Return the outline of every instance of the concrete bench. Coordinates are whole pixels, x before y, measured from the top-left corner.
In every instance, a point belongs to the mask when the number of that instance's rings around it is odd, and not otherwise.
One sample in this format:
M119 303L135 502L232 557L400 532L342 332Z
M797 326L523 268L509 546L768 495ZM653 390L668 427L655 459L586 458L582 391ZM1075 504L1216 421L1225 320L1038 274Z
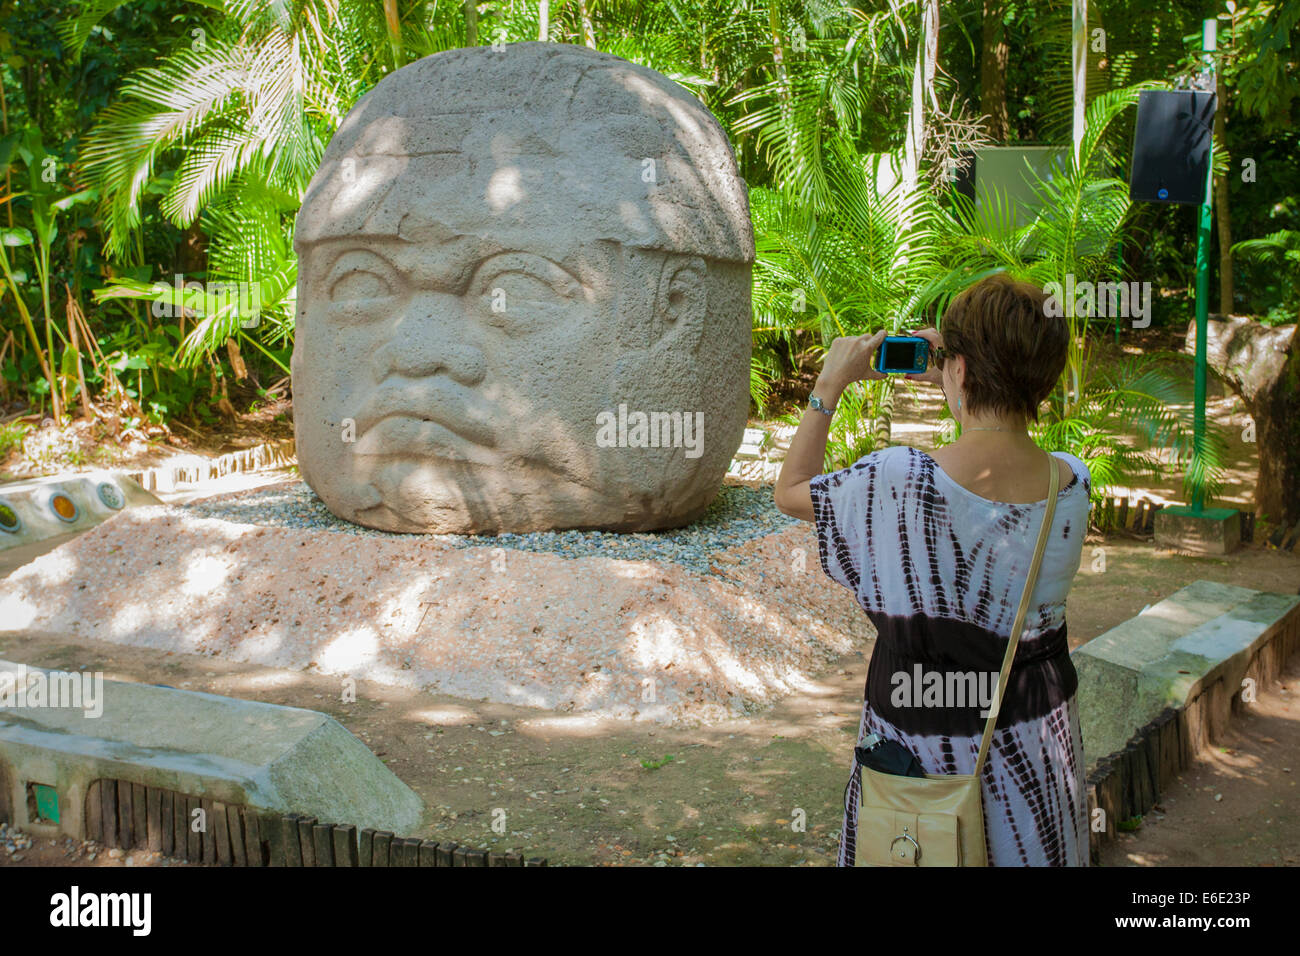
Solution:
M1253 676L1259 684L1272 679L1289 653L1295 649L1300 627L1300 596L1272 593L1198 580L1075 650L1071 656L1079 676L1079 702L1084 745L1090 768L1099 759L1124 748L1136 730L1154 720L1166 707L1185 708L1199 701L1204 712L1199 743L1193 740L1193 750L1199 750L1206 733L1216 734L1228 718L1233 698L1240 698L1244 680ZM1260 674L1261 655L1269 673Z
M1118 822L1146 814L1174 778L1225 729L1233 711L1248 706L1247 688L1260 688L1277 678L1289 656L1300 649L1300 596L1280 594L1198 580L1075 650L1071 656L1079 676L1078 701L1088 777L1094 863L1103 839L1114 837Z
M151 685L99 680L97 692L92 674L49 671L0 660L0 814L34 835L84 835L86 794L95 780L112 779L199 796L227 804L310 815L326 820L400 833L414 831L422 822L423 806L420 798L335 719L318 712ZM27 690L20 699L15 689L21 684Z

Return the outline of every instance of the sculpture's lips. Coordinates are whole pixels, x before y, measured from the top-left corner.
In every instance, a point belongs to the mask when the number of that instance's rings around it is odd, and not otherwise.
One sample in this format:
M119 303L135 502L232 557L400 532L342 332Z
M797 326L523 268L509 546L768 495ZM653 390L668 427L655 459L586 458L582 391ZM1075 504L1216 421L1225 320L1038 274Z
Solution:
M354 453L363 456L397 458L401 459L434 457L485 464L494 464L498 460L492 450L471 441L435 421L397 414L384 418L364 433L354 446Z
M483 411L479 411L473 402L456 400L441 393L443 389L431 390L423 387L417 390L400 388L379 392L367 403L357 421L360 436L353 449L355 454L378 456L434 456L465 460L488 460L484 453L495 446L495 437Z

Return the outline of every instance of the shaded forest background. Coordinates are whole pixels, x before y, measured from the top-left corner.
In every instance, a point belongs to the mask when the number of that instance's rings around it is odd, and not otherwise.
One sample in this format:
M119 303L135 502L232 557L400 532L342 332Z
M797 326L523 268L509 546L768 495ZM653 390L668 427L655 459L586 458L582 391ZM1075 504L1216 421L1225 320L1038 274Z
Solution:
M295 299L294 216L326 144L351 105L386 74L425 55L456 47L540 39L591 46L662 71L701 98L727 129L750 189L757 240L752 395L757 415L778 415L831 336L898 326L911 316L933 316L964 282L998 268L1044 282L1064 275L1152 282L1156 328L1183 329L1193 313L1195 213L1187 207L1128 203L1125 186L1137 91L1193 76L1200 68L1201 21L1219 18L1213 297L1217 312L1250 315L1266 326L1294 322L1300 309L1299 3L1111 0L1088 4L1088 139L1041 190L1047 213L1026 224L963 204L951 176L978 146L1071 144L1071 5L1057 0L733 2L725 0L433 2L429 0L1 0L0 5L0 418L0 455L21 444L40 422L86 421L115 438L159 439L177 428L198 432L287 394ZM1071 363L1038 436L1088 459L1100 484L1191 460L1190 430L1183 410L1187 368L1164 360L1094 363L1093 343L1112 333L1113 320L1076 320ZM861 414L834 433L827 464L848 461L888 440L892 382L847 396ZM879 157L905 162L910 104L921 121L922 147L902 190L881 186ZM221 281L258 289L256 322L210 289ZM1216 449L1212 441L1198 457L1213 484Z

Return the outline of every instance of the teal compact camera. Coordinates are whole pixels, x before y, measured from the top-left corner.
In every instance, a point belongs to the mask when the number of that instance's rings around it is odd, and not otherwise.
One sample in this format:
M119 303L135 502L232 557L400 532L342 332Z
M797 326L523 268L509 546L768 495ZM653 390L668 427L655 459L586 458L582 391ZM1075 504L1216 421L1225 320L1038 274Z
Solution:
M923 338L911 336L887 336L876 351L874 368L877 372L907 374L924 372L928 368L929 356L929 343Z

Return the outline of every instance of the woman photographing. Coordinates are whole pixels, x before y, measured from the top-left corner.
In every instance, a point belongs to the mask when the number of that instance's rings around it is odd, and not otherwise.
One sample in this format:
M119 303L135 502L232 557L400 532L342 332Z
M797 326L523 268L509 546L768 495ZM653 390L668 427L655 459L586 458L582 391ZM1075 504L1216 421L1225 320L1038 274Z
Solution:
M941 387L961 437L932 454L900 445L873 452L842 471L822 473L831 418L842 392L855 381L883 378L872 363L886 333L834 340L774 489L779 510L815 524L823 571L853 593L878 632L867 675L858 744L893 741L914 755L926 775L973 774L990 702L917 692L916 677L926 677L926 688L987 687L1003 663L1046 513L1049 483L1060 485L1038 568L980 777L988 865L1083 866L1089 855L1083 751L1065 623L1066 596L1079 564L1089 514L1090 474L1082 461L1066 453L1047 454L1030 439L1028 427L1063 372L1069 333L1064 319L1047 315L1041 289L998 275L977 283L952 301L941 327L913 333L929 342L933 365L909 378ZM847 791L838 863L854 866L860 790L859 748Z

